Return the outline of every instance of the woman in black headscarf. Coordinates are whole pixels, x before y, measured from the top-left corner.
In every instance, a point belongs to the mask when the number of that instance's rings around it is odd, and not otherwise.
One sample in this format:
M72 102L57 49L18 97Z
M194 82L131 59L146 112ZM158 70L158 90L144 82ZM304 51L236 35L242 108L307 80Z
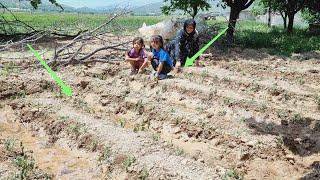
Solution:
M188 57L190 58L199 51L199 40L198 33L196 29L196 23L193 19L189 19L184 22L184 24L183 29L179 30L174 40L168 43L166 47L164 48L167 50L174 62L173 61L175 68L176 72L180 71L181 66L184 66L187 58Z

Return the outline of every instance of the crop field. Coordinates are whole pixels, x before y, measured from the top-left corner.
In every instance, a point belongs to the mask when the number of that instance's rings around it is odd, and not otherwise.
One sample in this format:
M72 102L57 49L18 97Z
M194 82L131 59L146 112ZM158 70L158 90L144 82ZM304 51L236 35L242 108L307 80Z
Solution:
M100 56L113 55L113 60L105 63L99 62L64 66L57 68L57 75L73 88L73 95L69 97L61 93L60 88L44 68L35 66L38 62L31 52L11 49L0 53L0 179L173 179L306 179L320 179L320 64L319 37L309 37L302 40L309 49L298 52L289 49L281 49L281 44L289 42L273 41L275 47L249 47L260 41L256 34L242 46L238 44L228 50L213 48L205 52L201 63L205 67L192 67L184 68L182 73L172 73L168 79L157 81L150 77L151 67L143 74L130 76L130 65L124 61L124 51L111 49ZM18 13L19 18L31 23L35 26L58 27L65 30L72 29L74 24L84 29L95 27L105 20L103 15L51 14L36 14ZM134 34L143 22L154 24L168 17L127 17L119 17L116 22L126 27L124 31ZM236 33L236 42L243 41L247 31L253 31L249 22L239 22L241 28ZM41 55L46 58L53 56L53 48ZM126 35L117 37L121 40L130 40L134 37ZM221 21L208 23L217 27ZM92 48L101 45L92 41ZM61 40L60 44L66 44L70 40ZM262 31L269 31L266 27L261 26ZM292 44L292 48L302 45ZM126 48L132 47L130 42ZM307 33L302 30L297 33ZM115 38L110 36L104 38Z

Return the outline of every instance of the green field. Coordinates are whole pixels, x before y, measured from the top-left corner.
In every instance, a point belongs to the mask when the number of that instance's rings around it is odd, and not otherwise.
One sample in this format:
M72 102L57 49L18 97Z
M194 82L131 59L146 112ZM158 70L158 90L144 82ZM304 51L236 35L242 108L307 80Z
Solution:
M320 36L310 34L308 28L303 28L295 27L293 34L288 34L281 26L277 26L269 27L265 24L251 21L240 21L236 23L235 40L235 45L245 48L251 48L256 49L265 48L269 50L270 54L276 54L285 56L289 56L293 53L300 53L312 51L316 50L320 50ZM219 28L217 29L222 29L227 26L227 22L223 20L216 21L209 21L208 24L214 26Z
M271 54L277 54L287 56L289 56L293 53L299 53L320 50L320 36L311 35L307 30L309 29L295 28L293 34L287 34L282 27L269 27L265 24L249 21L241 21L236 24L235 41L235 45L240 47L257 49L262 48L268 49ZM110 15L96 14L86 14L64 13L36 13L20 12L15 14L18 19L38 29L56 30L56 31L69 34L73 34L81 30L89 30L98 26L110 18ZM158 17L154 16L123 16L118 18L108 27L110 32L117 33L128 33L136 31L144 22L148 25L155 24L169 17L163 16ZM227 19L219 20L211 20L207 22L209 26L214 26L221 29L227 26ZM11 31L15 33L23 33L27 30L22 28L11 29L7 26L6 30L10 32ZM3 16L8 20L13 20L13 17L8 13ZM0 33L3 33L3 29L0 28Z
M53 29L70 33L77 32L81 30L93 29L103 23L107 20L111 18L111 15L95 14L86 14L64 13L35 13L19 12L14 15L20 20L28 24L37 29L47 29L53 30ZM156 17L150 16L123 16L118 18L113 22L112 27L113 28L121 26L121 30L127 32L133 31L141 27L144 22L148 25L154 24L166 18L165 16ZM13 16L7 13L3 16L8 20L14 20ZM21 29L15 29L15 32L25 32L25 29L19 28Z

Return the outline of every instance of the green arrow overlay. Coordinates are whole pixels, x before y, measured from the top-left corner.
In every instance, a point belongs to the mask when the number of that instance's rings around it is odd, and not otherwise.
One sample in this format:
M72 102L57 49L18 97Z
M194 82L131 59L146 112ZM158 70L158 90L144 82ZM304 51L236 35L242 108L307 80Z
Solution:
M209 47L210 47L213 42L214 42L222 35L227 31L228 27L226 28L215 37L207 44L202 48L194 55L190 59L188 56L185 64L185 67L190 66L192 66L195 60L196 59Z
M72 96L72 88L64 83L56 74L46 63L41 57L38 52L31 47L31 45L27 44L27 45L32 52L33 52L36 57L48 72L51 76L61 88L62 92L66 95L68 96Z

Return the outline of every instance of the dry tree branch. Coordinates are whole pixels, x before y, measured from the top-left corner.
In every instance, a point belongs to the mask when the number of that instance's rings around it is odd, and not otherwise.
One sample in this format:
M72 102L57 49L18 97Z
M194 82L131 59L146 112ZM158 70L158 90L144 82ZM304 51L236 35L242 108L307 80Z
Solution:
M68 43L57 49L54 56L47 63L51 65L54 64L55 66L63 64L64 65L69 64L73 64L87 62L86 59L90 58L97 53L104 50L114 49L115 50L125 51L128 49L120 48L130 42L120 42L115 44L110 42L106 43L108 40L104 39L107 37L115 37L108 29L108 27L112 27L114 32L114 28L113 24L114 20L120 16L124 15L129 11L123 11L112 16L112 17L102 24L93 29L89 31L84 32L80 34ZM97 45L96 40L102 42L103 46L90 51L90 52L83 53L85 46L89 46L91 42L96 44L93 45ZM68 63L62 59L69 59ZM91 45L89 49L93 47ZM62 53L66 51L68 53Z

